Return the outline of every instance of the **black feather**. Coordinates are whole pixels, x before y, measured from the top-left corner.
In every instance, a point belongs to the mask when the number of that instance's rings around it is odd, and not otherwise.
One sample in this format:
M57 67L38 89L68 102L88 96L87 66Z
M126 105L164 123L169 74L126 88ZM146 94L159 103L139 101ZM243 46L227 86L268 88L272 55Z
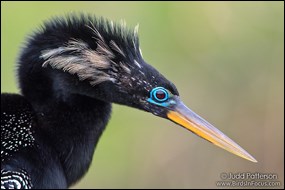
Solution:
M1 138L2 142L1 149L1 170L12 172L25 171L33 188L66 188L78 181L87 171L90 165L96 145L109 120L111 111L111 103L117 103L161 114L161 117L165 114L161 108L150 108L150 104L146 101L152 88L159 86L166 87L173 95L179 95L174 85L164 77L155 69L144 61L139 51L139 45L138 36L128 29L114 22L114 28L111 22L105 19L87 15L71 16L55 18L45 23L42 28L30 36L20 55L18 66L18 78L22 95L1 94ZM96 60L84 59L77 63L71 62L72 67L65 62L65 66L56 67L55 59L49 61L51 56L47 56L46 52L55 50L53 56L65 56L65 58L84 56L86 52L90 51L101 56L109 56L100 49L101 44L112 51L113 56L108 57L108 67L98 67ZM67 47L71 40L79 41L87 45L80 51L72 51L59 49ZM102 80L94 86L90 82L103 76L112 76L116 80ZM10 149L6 145L11 137L14 141L12 146L19 147ZM17 122L27 119L23 124L16 123L8 124L12 116ZM82 73L89 74L86 78L79 78ZM22 129L27 136L17 135ZM96 35L97 30L103 39ZM26 142L20 145L17 141ZM84 66L84 73L80 66Z

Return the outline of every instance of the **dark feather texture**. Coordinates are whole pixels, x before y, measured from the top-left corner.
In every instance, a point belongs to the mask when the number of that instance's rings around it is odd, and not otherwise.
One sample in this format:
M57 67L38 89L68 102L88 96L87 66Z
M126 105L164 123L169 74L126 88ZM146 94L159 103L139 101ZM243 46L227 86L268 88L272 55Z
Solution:
M178 93L174 85L166 79L155 69L144 61L140 52L137 30L131 31L123 24L117 24L102 18L86 15L75 16L71 15L63 18L58 17L46 22L41 29L30 36L20 55L18 66L18 78L22 95L15 95L1 94L1 140L3 135L3 139L13 138L12 148L7 148L9 141L4 140L4 158L1 164L1 169L10 172L26 171L25 176L28 176L33 188L66 188L78 181L87 171L90 165L96 145L109 120L111 111L111 103L117 103L145 110L161 116L165 114L162 108L154 106L147 102L150 90L155 87L162 86L169 90L172 94L177 95ZM26 121L18 126L16 122L9 125L10 118L14 118L19 122ZM29 135L22 140L23 135L17 135L20 130ZM14 111L8 112L11 108Z

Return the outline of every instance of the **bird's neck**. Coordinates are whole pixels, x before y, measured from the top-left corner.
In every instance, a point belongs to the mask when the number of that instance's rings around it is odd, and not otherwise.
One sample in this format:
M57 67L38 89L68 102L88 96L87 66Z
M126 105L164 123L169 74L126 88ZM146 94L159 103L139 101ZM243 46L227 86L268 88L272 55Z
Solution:
M99 87L93 87L88 83L84 81L79 81L77 76L68 74L68 73L50 68L42 68L42 60L35 56L30 56L31 52L26 52L25 56L21 58L18 71L20 88L23 95L28 99L36 113L39 125L39 132L41 136L39 140L43 139L43 143L50 146L58 154L50 156L56 156L60 161L66 175L68 186L80 179L87 170L91 162L95 147L109 119L111 110L111 104L95 98L101 93Z
M77 95L75 94L64 97L61 95L53 95L58 98L50 98L46 99L46 103L43 99L34 103L31 99L34 108L36 112L41 132L46 143L47 143L57 152L57 156L62 164L68 185L72 184L82 177L87 171L90 165L95 147L109 119L111 110L111 105L112 104L82 95Z

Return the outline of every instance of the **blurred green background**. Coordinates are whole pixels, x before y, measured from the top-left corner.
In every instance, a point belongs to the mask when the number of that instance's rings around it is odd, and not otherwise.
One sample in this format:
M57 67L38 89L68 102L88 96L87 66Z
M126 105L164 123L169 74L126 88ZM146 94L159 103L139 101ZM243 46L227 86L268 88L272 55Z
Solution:
M276 173L284 188L284 2L1 2L1 92L19 92L15 72L17 57L27 36L43 22L53 16L73 12L93 13L117 21L124 19L131 28L140 23L139 31L141 47L145 60L156 68L176 85L185 104L205 118L238 143L258 160L258 163L252 163L218 148L170 122L147 113L122 106L114 105L112 118L96 149L91 168L82 180L72 187L77 188L215 188L222 172L247 172Z

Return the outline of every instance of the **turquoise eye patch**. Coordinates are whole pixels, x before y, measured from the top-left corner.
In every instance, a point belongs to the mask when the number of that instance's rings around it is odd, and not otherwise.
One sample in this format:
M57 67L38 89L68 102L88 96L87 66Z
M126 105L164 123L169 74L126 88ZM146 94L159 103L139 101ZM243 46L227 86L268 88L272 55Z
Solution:
M150 97L146 100L149 102L153 104L154 104L165 107L170 106L168 105L174 103L172 99L172 101L168 101L171 95L169 92L169 91L162 87L155 87L157 88L153 88L150 93Z

